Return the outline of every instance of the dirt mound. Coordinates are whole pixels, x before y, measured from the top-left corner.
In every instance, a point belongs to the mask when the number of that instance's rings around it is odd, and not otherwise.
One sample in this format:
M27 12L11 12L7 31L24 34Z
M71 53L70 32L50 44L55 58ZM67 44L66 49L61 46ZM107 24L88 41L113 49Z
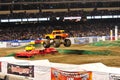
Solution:
M109 66L115 66L120 67L120 47L118 46L101 46L85 45L71 45L71 47L64 47L62 44L59 49L58 47L57 49L66 50L74 50L77 52L72 52L72 54L64 54L58 53L54 55L49 54L44 56L40 55L35 56L31 58L16 58L19 59L36 60L48 59L52 62L62 63L77 64L90 63L97 62L101 62ZM0 55L1 57L6 56L7 56L16 52L24 51L24 47L20 48L6 48L8 49L4 48L1 48L0 51ZM42 49L42 46L37 45L39 46L35 48L39 49ZM102 53L102 52L106 54L104 55L98 55L98 54ZM75 54L78 53L78 51L84 51L82 52L79 52L80 54ZM93 53L97 53L95 54L91 54L91 52ZM81 54L84 52L85 53L87 54Z

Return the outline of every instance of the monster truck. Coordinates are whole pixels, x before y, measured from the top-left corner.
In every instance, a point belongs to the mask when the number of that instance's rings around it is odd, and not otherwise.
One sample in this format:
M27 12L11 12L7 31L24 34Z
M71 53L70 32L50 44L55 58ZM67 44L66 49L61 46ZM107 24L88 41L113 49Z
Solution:
M34 50L36 48L32 45L29 45L25 47L25 50L28 51Z
M46 39L43 43L44 48L48 48L52 45L57 48L60 47L61 44L64 44L65 47L69 47L71 45L71 41L68 39L66 38L69 36L67 32L66 34L64 30L53 30L51 34L47 34L45 35L45 39Z

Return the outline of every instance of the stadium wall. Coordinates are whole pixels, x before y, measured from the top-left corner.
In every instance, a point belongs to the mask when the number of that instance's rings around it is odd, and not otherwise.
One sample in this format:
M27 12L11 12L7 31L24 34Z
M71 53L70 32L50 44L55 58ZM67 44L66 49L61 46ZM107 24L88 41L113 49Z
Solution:
M120 68L110 67L107 66L101 63L93 63L78 65L69 64L55 63L50 62L47 60L36 60L32 61L26 60L20 60L16 59L13 57L1 57L0 60L0 78L3 79L7 77L7 80L57 80L56 78L67 80L98 80L118 80L120 77Z
M28 43L34 40L13 40L11 41L0 41L0 48L12 48L24 46L28 44L30 44Z
M86 44L93 43L97 42L102 41L110 40L110 36L93 36L91 37L72 37L68 38L70 39L72 44ZM11 41L0 41L0 48L12 48L19 47L27 45L31 42L33 41L33 42L36 40L14 40L16 41L13 40ZM115 40L114 36L113 35L113 40ZM43 38L42 40L44 40Z

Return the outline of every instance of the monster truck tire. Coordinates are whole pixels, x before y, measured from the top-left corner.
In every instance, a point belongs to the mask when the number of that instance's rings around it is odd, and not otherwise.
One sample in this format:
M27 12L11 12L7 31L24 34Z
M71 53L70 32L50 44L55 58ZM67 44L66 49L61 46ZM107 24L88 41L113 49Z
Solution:
M71 42L70 39L65 39L64 42L64 46L67 47L71 46Z
M59 39L55 39L53 43L53 46L57 48L60 47L60 43L61 44Z
M49 48L50 46L50 40L47 40L43 42L43 47L45 48Z

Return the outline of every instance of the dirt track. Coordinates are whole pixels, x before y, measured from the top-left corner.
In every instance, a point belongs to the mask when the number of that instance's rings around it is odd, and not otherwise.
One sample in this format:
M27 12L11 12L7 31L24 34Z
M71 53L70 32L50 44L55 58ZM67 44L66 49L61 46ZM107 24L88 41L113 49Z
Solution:
M98 47L94 46L82 45L73 45L70 47L66 47L62 46L58 49L68 49L73 50L71 49L76 50L84 50L97 51L108 50L112 52L108 55L95 55L91 54L91 55L86 54L82 55L73 53L74 54L60 54L58 53L54 55L50 55L50 54L44 56L38 55L40 56L36 56L32 58L19 58L17 59L22 59L35 60L40 59L38 60L45 59L49 59L49 61L53 62L62 63L77 64L92 63L97 62L101 62L106 65L109 66L111 66L120 67L120 47ZM1 57L4 56L8 55L12 53L19 52L17 51L22 51L25 49L21 48L5 49L1 48L0 51L0 55Z

